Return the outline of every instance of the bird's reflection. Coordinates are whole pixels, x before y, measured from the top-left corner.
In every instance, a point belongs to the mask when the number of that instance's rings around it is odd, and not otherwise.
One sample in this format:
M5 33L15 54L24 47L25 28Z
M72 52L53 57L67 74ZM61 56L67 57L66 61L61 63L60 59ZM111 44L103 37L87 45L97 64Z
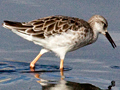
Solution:
M70 81L66 81L64 77L64 73L63 72L59 72L61 73L61 77L60 80L57 81L47 80L40 78L40 74L36 73L35 73L34 77L40 80L36 82L38 82L42 87L42 90L113 90L111 89L114 85L115 87L115 81L111 81L111 85L108 86L108 89L101 89L98 87L88 83L79 83Z

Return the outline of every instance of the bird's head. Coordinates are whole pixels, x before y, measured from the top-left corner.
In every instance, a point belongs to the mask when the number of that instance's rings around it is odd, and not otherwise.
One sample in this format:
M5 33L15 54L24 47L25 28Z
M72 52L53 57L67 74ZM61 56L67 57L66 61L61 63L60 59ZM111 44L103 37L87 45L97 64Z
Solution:
M109 41L113 47L114 49L116 46L116 45L110 35L107 30L108 24L107 20L102 16L98 15L95 15L91 17L88 22L90 25L94 32L103 34L105 37L106 35L106 37Z

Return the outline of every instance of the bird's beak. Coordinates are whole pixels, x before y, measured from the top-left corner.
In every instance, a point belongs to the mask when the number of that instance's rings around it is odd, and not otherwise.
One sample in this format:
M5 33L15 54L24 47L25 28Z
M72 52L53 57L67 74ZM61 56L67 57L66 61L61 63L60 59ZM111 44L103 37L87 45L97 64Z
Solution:
M105 35L107 39L108 39L114 49L116 46L116 44L115 43L108 32L106 32Z

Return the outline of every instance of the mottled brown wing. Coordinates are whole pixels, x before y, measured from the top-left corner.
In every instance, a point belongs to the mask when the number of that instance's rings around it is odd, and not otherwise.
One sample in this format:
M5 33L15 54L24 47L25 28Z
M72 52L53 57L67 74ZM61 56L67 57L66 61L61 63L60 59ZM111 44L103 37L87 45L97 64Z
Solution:
M43 38L56 35L57 34L61 34L63 32L67 32L65 31L72 30L77 31L79 28L85 26L83 27L88 28L90 27L86 27L90 25L85 21L81 19L70 17L66 16L62 16L60 15L58 16L52 16L46 17L39 19L35 20L25 23L24 22L22 23L16 22L4 21L12 27L12 29L16 29L17 31L25 34L34 36L35 37Z
M53 36L57 34L61 34L63 32L67 32L65 31L72 30L77 31L79 28L83 26L83 22L84 24L84 27L88 28L87 27L85 27L89 25L85 25L85 23L88 24L86 21L76 18L64 16L49 16L51 17L47 17L40 19L31 21L27 23L24 23L24 25L32 25L33 27L32 29L28 29L27 28L26 33L33 35L33 36L43 38L48 37L52 35L53 35Z

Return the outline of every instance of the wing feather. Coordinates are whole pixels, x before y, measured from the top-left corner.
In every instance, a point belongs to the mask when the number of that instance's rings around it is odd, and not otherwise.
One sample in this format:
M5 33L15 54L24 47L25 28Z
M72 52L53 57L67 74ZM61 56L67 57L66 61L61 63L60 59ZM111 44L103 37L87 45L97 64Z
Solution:
M91 30L87 28L90 28L89 24L85 21L84 20L72 17L57 15L59 16L52 16L46 17L39 19L28 22L24 22L20 23L22 22L5 21L4 22L3 27L13 30L11 29L14 29L19 32L28 35L35 37L41 38L41 39L46 37L53 36L57 34L60 34L69 30L72 30L77 31L81 28L79 27L83 27L83 26L89 30Z

